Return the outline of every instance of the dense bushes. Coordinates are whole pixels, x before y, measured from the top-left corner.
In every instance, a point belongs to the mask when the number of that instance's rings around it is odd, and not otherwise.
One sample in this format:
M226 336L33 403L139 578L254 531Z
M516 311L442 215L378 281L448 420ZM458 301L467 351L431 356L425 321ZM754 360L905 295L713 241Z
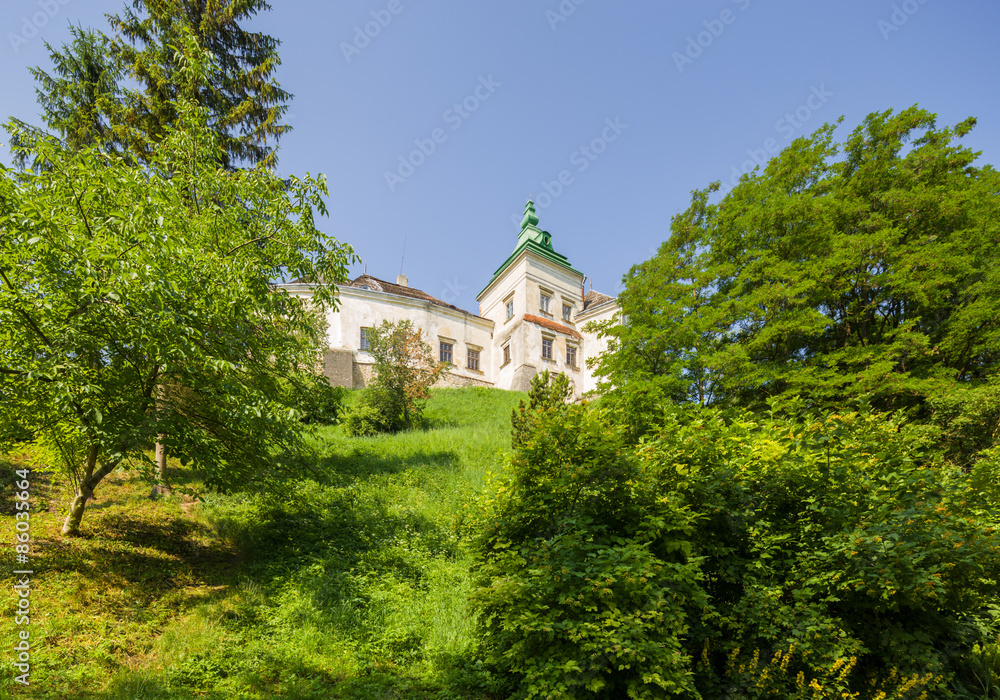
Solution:
M978 473L962 471L924 452L920 435L892 416L864 413L802 414L788 405L764 418L693 408L668 408L645 439L630 440L609 415L587 406L526 410L510 469L496 480L480 513L476 602L486 647L494 662L514 673L521 697L875 698L960 697L955 690L979 683L976 697L997 697L982 652L995 647L1000 541L994 531L992 462L982 459Z

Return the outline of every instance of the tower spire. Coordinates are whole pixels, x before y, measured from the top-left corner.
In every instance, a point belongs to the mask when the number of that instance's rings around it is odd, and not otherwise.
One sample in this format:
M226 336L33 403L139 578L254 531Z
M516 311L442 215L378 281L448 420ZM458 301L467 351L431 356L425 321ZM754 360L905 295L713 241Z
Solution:
M533 200L529 198L526 205L524 216L521 223L522 229L528 226L537 226L539 219L536 214Z

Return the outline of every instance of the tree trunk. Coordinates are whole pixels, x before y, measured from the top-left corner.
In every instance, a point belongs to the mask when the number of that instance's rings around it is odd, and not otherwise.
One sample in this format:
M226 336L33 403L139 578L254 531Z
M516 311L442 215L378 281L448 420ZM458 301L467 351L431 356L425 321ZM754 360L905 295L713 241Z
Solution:
M117 459L103 465L95 471L100 450L100 445L92 445L88 448L87 465L83 477L80 481L77 493L73 500L68 514L61 531L64 536L78 536L80 526L87 501L93 497L94 490L99 482L114 470L118 463Z
M88 448L87 463L84 474L80 481L77 493L71 505L69 513L66 517L61 534L75 536L79 534L79 529L86 503L93 496L93 490L90 481L95 469L100 446L92 445Z
M154 485L149 498L154 498L159 495L169 495L172 491L167 478L166 457L166 451L163 442L165 434L160 433L155 446L155 458L157 470L158 483Z

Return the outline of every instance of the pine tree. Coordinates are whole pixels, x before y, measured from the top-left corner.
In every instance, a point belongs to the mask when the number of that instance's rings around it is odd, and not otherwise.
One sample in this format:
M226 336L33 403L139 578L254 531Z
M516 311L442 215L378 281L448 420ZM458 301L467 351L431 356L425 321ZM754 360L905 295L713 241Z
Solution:
M180 59L177 48L183 27L191 32L203 48L213 53L217 68L199 94L199 102L209 110L212 127L219 136L225 167L235 167L241 164L275 166L277 155L269 141L276 141L292 128L280 123L291 95L278 85L272 76L280 62L277 52L278 40L266 34L248 31L239 24L271 6L264 0L134 0L119 14L107 16L117 36L114 43L116 55L141 88L128 105L133 126L130 147L138 153L148 155L150 147L160 140L167 126L176 120L177 75Z
M114 36L96 30L71 27L73 40L58 50L48 45L52 70L30 69L39 84L37 90L44 125L73 149L99 143L107 150L128 155L145 164L178 118L176 105L181 90L185 35L193 35L200 47L212 53L214 67L198 90L196 101L208 110L210 126L217 135L225 168L260 165L274 167L277 157L274 143L292 128L280 123L291 97L272 77L280 61L277 54L278 40L263 33L246 31L240 23L271 7L263 0L131 0L119 14L107 16ZM137 89L125 86L125 78L138 84Z

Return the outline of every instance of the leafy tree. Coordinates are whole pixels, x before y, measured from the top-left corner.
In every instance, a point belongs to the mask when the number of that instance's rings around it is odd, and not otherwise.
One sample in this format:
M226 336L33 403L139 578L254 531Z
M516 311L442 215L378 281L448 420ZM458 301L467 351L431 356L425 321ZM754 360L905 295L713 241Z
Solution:
M268 481L284 465L279 452L300 447L299 394L310 383L321 340L313 309L272 285L284 275L343 281L353 252L316 228L315 214L325 214L323 178L281 180L265 169L233 173L220 166L220 150L204 109L183 96L177 105L179 129L169 129L147 170L94 147L72 150L54 141L18 132L44 167L32 172L1 171L0 198L0 436L29 433L55 447L75 483L76 492L63 532L77 534L85 507L101 480L115 469L146 463L145 450L162 434L171 453L203 471L207 486L222 489ZM197 45L189 41L181 64L184 82L193 87L202 79ZM334 303L332 286L318 285L314 301L321 306ZM158 410L157 387L166 388L160 400L168 410Z
M221 146L220 161L227 167L259 164L273 168L278 157L273 143L292 128L281 123L290 96L272 77L280 62L277 52L278 40L264 33L247 31L241 24L270 7L265 0L130 0L120 14L107 15L114 35L71 27L73 40L58 51L47 45L53 65L51 73L34 67L44 124L73 148L99 143L114 151L128 153L142 162L150 162L159 144L180 116L175 105L181 93L184 37L194 36L200 49L212 52L216 64L193 98L209 112L209 123ZM122 83L125 77L137 84L138 90Z
M430 346L422 339L422 332L407 319L395 322L385 321L368 331L369 351L374 359L374 376L372 384L346 420L348 433L355 435L370 435L382 432L394 432L411 429L421 421L424 401L429 397L429 389L447 367L447 363L435 362Z
M718 184L694 193L689 209L673 218L670 236L654 257L630 270L620 302L626 323L603 328L612 350L598 369L616 401L691 401L706 405L765 406L768 397L801 394L817 405L839 404L864 397L881 410L911 409L920 420L933 420L936 400L946 402L953 417L943 427L957 453L967 434L957 430L965 409L995 396L1000 347L998 241L1000 237L1000 175L990 166L975 166L976 153L955 143L976 124L971 118L951 128L937 128L934 114L916 108L872 114L840 146L833 141L834 127L827 125L808 138L798 139L761 170L747 176L716 204L709 201ZM974 409L990 423L978 440L997 433L1000 403Z
M515 698L651 698L692 696L691 660L682 647L693 610L696 618L704 601L697 560L690 558L686 532L693 522L675 493L656 492L619 430L610 429L589 406L562 404L559 379L551 385L541 380L532 383L533 407L514 411L516 450L508 470L493 481L483 508L471 517L477 558L473 599L488 661L515 676Z

